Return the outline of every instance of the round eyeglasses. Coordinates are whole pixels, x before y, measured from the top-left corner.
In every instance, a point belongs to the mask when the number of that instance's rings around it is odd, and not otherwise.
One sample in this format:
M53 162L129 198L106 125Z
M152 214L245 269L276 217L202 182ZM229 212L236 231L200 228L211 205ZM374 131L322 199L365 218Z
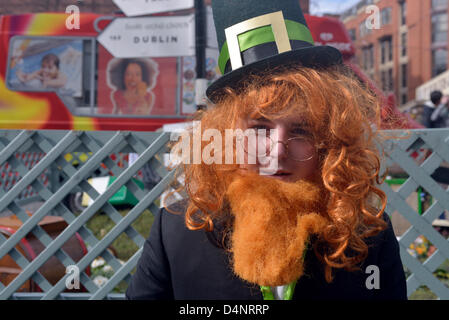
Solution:
M279 143L283 144L286 149L287 155L291 160L302 162L310 160L314 157L316 150L314 143L310 137L302 136L295 136L290 138L285 141L276 141L272 136L264 134L252 134L242 137L240 140L243 146L245 153L253 157L265 157L270 156L277 145Z

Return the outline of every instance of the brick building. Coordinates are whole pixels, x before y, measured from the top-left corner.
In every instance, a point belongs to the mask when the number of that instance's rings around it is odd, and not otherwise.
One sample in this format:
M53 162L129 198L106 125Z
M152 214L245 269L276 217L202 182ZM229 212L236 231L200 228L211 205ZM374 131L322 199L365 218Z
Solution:
M404 105L409 101L414 100L416 88L448 69L448 0L363 0L343 13L342 19L355 43L357 54L356 60L359 64L379 85L385 92L394 92L399 105ZM372 4L378 7L380 25L376 26L373 11L367 11Z

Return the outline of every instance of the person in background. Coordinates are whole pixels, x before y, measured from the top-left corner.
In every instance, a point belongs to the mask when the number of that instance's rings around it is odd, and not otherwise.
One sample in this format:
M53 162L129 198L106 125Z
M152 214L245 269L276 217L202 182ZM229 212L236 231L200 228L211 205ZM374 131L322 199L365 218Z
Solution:
M427 101L421 105L422 110L420 114L419 121L421 124L427 128L432 128L433 126L433 124L431 120L431 116L433 112L435 109L432 102L431 101Z
M435 91L431 93L431 100L435 107L435 108L431 115L430 120L432 124L432 128L444 128L449 127L449 110L448 97L443 95L441 91Z
M447 96L443 96L442 92L437 90L431 93L431 100L435 107L431 115L430 120L432 124L432 128L445 128L449 127L449 105ZM439 166L431 176L434 179L441 184L444 189L446 189L449 182L449 169L445 166ZM438 219L444 222L445 218L445 212L442 212Z

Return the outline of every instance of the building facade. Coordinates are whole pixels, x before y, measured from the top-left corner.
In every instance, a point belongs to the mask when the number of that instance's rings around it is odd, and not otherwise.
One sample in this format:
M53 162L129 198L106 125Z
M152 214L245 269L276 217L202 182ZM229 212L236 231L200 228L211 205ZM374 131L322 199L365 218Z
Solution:
M341 17L354 41L357 50L356 61L379 86L386 92L394 92L398 104L403 106L415 99L416 88L447 70L449 61L448 54L448 0L362 0L358 4L344 12Z

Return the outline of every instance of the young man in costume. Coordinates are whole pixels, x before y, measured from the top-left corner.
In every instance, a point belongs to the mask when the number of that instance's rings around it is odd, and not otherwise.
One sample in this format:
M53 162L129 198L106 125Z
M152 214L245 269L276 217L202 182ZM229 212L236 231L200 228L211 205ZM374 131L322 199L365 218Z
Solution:
M129 299L406 299L405 279L397 242L388 217L384 212L387 196L378 188L380 163L376 143L380 104L377 99L342 66L340 51L328 46L315 46L297 0L213 0L212 4L216 29L221 50L219 63L224 75L207 89L207 95L214 105L196 116L201 125L201 134L212 128L224 138L229 129L255 132L258 139L252 140L245 136L233 140L232 164L225 160L230 150L225 147L212 153L221 161L184 165L185 189L190 198L161 211L156 217L135 273L126 294ZM239 163L237 153L241 146L245 160ZM211 150L205 141L200 151Z

